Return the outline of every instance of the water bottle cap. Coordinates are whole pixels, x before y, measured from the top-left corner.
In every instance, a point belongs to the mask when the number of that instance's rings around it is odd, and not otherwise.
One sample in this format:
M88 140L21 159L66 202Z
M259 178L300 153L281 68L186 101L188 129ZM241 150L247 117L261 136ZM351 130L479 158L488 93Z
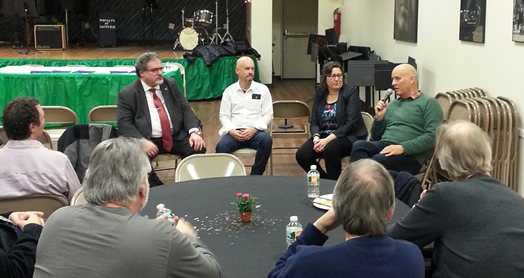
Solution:
M291 216L290 219L290 221L294 222L298 221L298 217L296 216Z
M165 208L164 204L160 203L162 204L159 204L156 206L157 210L163 210Z
M310 168L312 170L317 170L317 166L315 165L311 165Z

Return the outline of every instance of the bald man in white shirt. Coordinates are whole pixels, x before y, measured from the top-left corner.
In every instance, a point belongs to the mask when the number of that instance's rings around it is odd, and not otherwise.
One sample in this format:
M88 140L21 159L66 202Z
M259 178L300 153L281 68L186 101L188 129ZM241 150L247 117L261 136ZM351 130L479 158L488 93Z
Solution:
M272 99L268 88L263 84L253 81L254 75L254 63L252 59L248 57L240 57L237 62L236 72L239 78L238 82L231 85L224 91L222 98L219 115L222 126L218 133L222 137L216 147L216 153L231 153L241 148L251 148L257 150L255 161L252 167L251 175L261 175L263 174L272 150L272 138L266 131L273 117Z

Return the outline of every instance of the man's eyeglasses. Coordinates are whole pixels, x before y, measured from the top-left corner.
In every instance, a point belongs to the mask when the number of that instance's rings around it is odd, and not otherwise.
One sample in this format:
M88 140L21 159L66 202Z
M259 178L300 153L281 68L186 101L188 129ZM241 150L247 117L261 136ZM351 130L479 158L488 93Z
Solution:
M161 66L160 68L146 69L146 71L148 71L152 73L155 73L162 72L163 68Z
M335 74L337 75L332 75L328 76L329 78L333 80L338 79L342 79L343 77L343 75L341 74Z

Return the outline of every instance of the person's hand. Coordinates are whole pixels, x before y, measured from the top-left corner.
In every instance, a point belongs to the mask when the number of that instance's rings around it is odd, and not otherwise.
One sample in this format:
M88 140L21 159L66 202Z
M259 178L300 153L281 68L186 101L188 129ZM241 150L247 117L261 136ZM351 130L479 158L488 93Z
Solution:
M164 215L159 215L161 216L156 217L156 220L166 220L168 219L168 215L166 214L162 214ZM179 221L179 217L173 214L174 220L173 226L174 225L176 227Z
M375 107L375 119L379 121L383 119L385 114L387 110L387 102L386 104L385 100L380 100Z
M419 200L419 201L426 195L427 191L428 190L423 190L420 195Z
M229 135L230 135L236 140L240 142L242 142L246 141L242 132L244 131L242 130L237 130L233 129L229 131Z
M37 224L41 226L44 226L44 222L43 218L44 214L43 212L35 211L29 211L27 212L14 212L9 215L9 220L10 220L21 229L24 230L22 229L26 226L25 225L33 223L33 224Z
M254 135L257 131L257 129L253 127L253 128L242 130L241 133L245 139L246 140L250 140Z
M203 150L201 149L205 147L205 143L203 139L199 135L194 132L192 133L191 134L189 140L189 145L194 149L192 150L198 151Z
M313 150L318 153L321 153L322 151L322 145L320 143L320 139L319 139L315 141L313 141Z
M323 152L326 145L330 142L327 138L322 138L324 139L320 139L315 142L314 149L317 153Z
M333 208L331 208L313 224L316 228L324 234L325 234L330 231L337 227L339 224L338 222L334 211Z
M420 195L419 197L419 201L418 199L417 203L420 202L421 199L426 195L427 191L428 190L423 190ZM411 207L413 208L415 207L416 203Z
M151 141L146 139L142 139L141 142L141 146L142 148L146 153L149 157L155 157L158 153L158 147Z
M395 155L399 155L404 153L404 150L402 145L390 145L386 147L380 152L380 154L384 154L386 157Z
M197 233L194 229L192 225L188 222L186 222L184 218L180 218L178 222L178 225L176 225L176 229L177 229L182 233L195 239L196 239L197 235Z

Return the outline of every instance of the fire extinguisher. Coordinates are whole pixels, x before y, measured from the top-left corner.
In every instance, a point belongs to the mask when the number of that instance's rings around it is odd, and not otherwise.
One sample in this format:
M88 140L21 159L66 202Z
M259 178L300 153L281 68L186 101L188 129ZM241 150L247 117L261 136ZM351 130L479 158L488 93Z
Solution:
M334 10L333 14L334 22L334 26L336 34L340 35L341 19L341 13L340 8L338 8Z

